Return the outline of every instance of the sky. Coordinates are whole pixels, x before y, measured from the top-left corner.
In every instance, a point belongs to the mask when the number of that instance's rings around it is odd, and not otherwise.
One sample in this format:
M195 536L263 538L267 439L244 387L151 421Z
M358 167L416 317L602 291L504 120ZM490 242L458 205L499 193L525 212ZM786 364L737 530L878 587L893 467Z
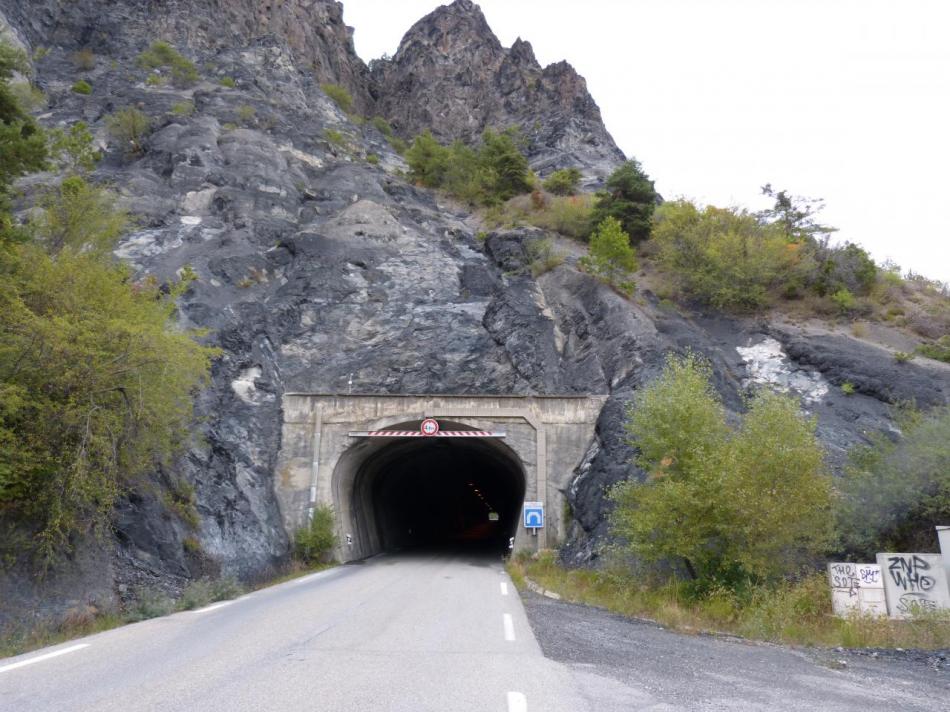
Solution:
M893 260L904 269L950 283L950 9L949 0L482 0L479 4L503 46L510 46L518 36L530 42L541 65L567 59L585 79L611 134L624 153L637 158L665 198L687 197L706 204L763 208L769 203L759 193L765 182L793 194L825 200L820 222L838 227L835 240L858 242L879 261ZM356 51L365 61L395 52L402 35L416 21L442 3L431 0L344 0L344 21L355 28Z

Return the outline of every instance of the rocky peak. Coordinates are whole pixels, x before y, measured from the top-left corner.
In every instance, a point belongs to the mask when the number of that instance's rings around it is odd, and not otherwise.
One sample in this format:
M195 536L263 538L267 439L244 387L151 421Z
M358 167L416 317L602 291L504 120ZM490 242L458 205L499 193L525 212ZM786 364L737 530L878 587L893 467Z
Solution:
M409 138L429 128L439 139L474 142L486 128L519 127L528 141L527 150L532 167L543 175L557 168L572 166L582 169L591 184L600 181L625 159L603 124L601 115L582 78L564 61L542 70L529 43L520 38L506 50L492 31L479 7L470 0L458 0L438 8L409 28L392 60L374 61L371 72L377 89L377 111L388 118L403 135Z
M355 52L351 29L343 23L343 4L329 0L178 0L174 2L143 2L137 0L43 0L0 0L0 13L35 46L57 46L69 50L87 47L99 54L131 58L153 40L162 39L184 50L222 50L253 45L269 39L287 47L299 68L311 71L319 81L341 84L351 92L358 110L369 113L373 103L369 90L369 72Z

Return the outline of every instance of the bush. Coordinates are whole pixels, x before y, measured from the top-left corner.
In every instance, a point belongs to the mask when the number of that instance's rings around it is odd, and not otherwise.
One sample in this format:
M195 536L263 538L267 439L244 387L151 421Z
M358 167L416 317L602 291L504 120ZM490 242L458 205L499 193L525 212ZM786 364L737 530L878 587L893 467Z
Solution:
M237 114L238 120L243 124L248 125L254 122L256 114L256 110L253 106L247 105L243 105L237 108Z
M815 292L822 296L843 291L863 295L869 294L876 283L878 272L877 265L864 249L852 243L847 243L837 247L828 247L819 244L815 248L816 264L812 284Z
M649 238L652 225L652 218L658 199L653 183L643 171L638 161L634 159L626 162L612 173L606 182L605 189L597 194L597 200L592 218L593 224L600 224L606 217L616 218L635 245Z
M324 138L332 145L338 147L342 147L346 145L346 139L342 132L332 129L326 129L324 132Z
M841 314L847 314L853 311L857 306L857 302L853 294L845 288L840 289L831 296L831 300L835 305Z
M324 563L336 545L336 536L334 530L334 517L332 509L328 506L321 506L314 509L312 517L308 525L297 530L294 539L295 553L300 560L307 563Z
M104 254L110 251L129 223L127 213L116 208L114 196L78 176L72 176L64 179L58 188L50 189L40 201L41 212L34 223L36 235L49 254L56 255L66 248L76 252L93 252Z
M172 81L178 87L189 87L196 83L200 77L196 65L182 55L171 45L162 41L155 41L144 51L139 56L137 62L143 68L154 70L168 70Z
M448 147L441 145L428 130L417 137L405 154L412 179L426 187L443 189L452 195L471 204L494 205L531 190L530 175L527 160L516 146L512 132L496 133L487 129L483 135L481 144L476 150L457 141Z
M572 167L565 169L561 169L554 172L543 182L544 189L556 195L565 196L574 195L582 176L581 172L576 168Z
M948 363L950 363L950 335L945 335L934 342L923 344L917 347L917 352L926 357Z
M632 276L638 267L635 253L628 236L623 230L619 221L609 216L597 227L591 237L588 255L580 259L581 266L625 294L631 294L635 287Z
M536 239L528 242L526 249L530 262L530 269L533 276L537 277L563 264L564 260L564 254L555 249L552 241L546 237L542 239Z
M96 58L94 52L87 47L76 52L72 56L73 65L77 69L83 71L88 71L94 69L96 62Z
M219 85L226 88L232 89L236 88L236 81L232 77L226 76L219 79Z
M388 139L393 138L393 129L387 120L383 117L377 115L372 118L371 122L374 127Z
M196 108L194 103L189 101L182 101L184 102L179 102L172 105L171 110L172 114L183 117L187 117L193 115Z
M934 546L934 527L950 522L950 408L943 407L926 414L904 413L900 422L901 436L896 440L879 434L873 437L871 446L854 450L840 486L842 494L838 513L839 525L846 552L851 555L872 558L879 551L932 551Z
M91 84L84 80L77 80L72 86L71 90L75 93L83 95L91 95L93 90Z
M321 84L321 88L326 95L337 104L337 105L343 112L348 114L352 111L353 105L353 100L351 95L345 87L335 84L329 83Z
M380 159L378 155L374 153L368 153L366 156L366 161L372 165L379 165Z
M151 128L151 119L144 113L133 107L127 107L107 116L106 123L110 135L126 148L127 153L139 153L142 149L142 142Z
M794 278L803 262L799 247L786 241L782 233L775 226L762 224L756 216L747 212L713 207L700 208L685 199L666 203L657 209L654 222L653 235L658 260L687 295L719 309L754 310L767 305L770 290L778 288L786 281Z
M632 445L638 448L637 464L648 474L644 483L631 480L617 485L610 494L615 506L611 521L612 530L642 562L680 564L699 590L720 585L737 591L757 581L778 581L827 547L831 540L831 481L824 472L823 452L815 434L815 421L804 417L793 399L767 392L756 395L737 430L727 424L726 414L712 386L710 367L693 354L669 358L660 378L639 392L629 410L627 425Z

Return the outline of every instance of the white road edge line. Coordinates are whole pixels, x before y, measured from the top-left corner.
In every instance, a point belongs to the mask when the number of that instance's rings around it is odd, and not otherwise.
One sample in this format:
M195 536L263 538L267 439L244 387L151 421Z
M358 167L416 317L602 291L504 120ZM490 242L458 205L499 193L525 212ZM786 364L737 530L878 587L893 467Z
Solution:
M506 582L500 582L500 588L502 597L503 596L507 596L508 594L508 586Z
M506 612L503 616L504 633L506 641L515 641L515 634L513 622L511 615Z
M0 673L2 673L43 661L80 650L91 646L84 643L75 645L48 653L7 665L0 667Z
M193 612L197 614L210 612L229 605L235 603L235 600L229 600L210 605L200 609L197 609Z
M510 691L507 694L508 712L527 712L527 702L526 697L522 692Z

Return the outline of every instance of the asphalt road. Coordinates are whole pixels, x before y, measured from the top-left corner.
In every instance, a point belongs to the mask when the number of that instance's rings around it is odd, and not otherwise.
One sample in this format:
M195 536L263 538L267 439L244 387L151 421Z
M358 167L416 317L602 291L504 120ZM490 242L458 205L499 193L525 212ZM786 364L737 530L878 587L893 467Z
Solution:
M845 712L885 709L916 711L950 710L950 672L932 670L925 665L813 652L711 637L682 635L590 608L517 593L498 560L432 555L388 556L311 575L220 604L132 625L0 661L0 709L4 712L146 712L150 711L413 712L614 712L638 710L831 710Z
M807 650L721 637L678 634L652 624L628 619L600 610L525 593L524 603L530 622L546 656L569 667L576 689L584 699L584 708L600 712L690 710L734 712L761 711L796 711L867 712L872 709L906 712L950 712L950 670L937 670L925 663L861 656L829 650Z
M282 710L287 712L434 711L522 712L529 710L576 712L585 708L567 668L544 658L532 633L518 594L498 560L431 555L375 558L361 565L344 566L257 592L224 604L146 621L13 658L0 660L0 710L12 712L50 711L121 712L164 710L179 712Z

